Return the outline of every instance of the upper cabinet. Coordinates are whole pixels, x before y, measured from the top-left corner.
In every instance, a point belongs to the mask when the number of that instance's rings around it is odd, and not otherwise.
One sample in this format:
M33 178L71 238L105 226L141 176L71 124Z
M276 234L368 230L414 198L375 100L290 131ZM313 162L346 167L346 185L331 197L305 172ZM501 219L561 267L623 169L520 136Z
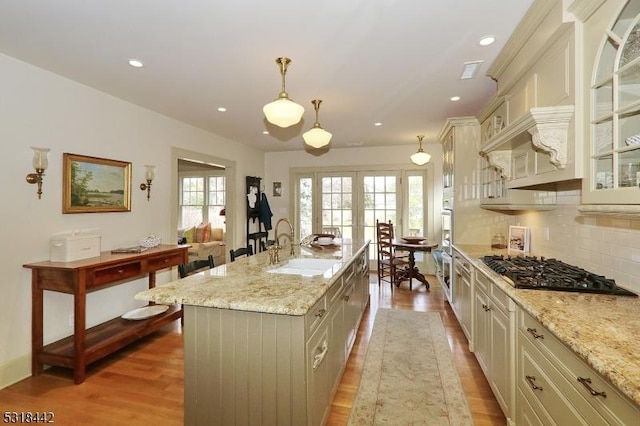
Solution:
M589 143L586 147L584 155L588 169L583 184L583 204L579 209L585 213L640 214L640 209L636 205L640 204L640 2L636 0L607 0L596 10L584 18L584 67L591 84L585 84L585 98L590 101L584 115L584 132Z
M527 13L509 41L487 73L498 82L498 92L478 115L481 126L481 153L486 161L483 176L483 184L494 192L493 196L509 189L529 187L582 178L582 157L576 129L576 96L577 82L575 66L577 54L576 49L576 29L573 22L567 22L560 0L537 0Z

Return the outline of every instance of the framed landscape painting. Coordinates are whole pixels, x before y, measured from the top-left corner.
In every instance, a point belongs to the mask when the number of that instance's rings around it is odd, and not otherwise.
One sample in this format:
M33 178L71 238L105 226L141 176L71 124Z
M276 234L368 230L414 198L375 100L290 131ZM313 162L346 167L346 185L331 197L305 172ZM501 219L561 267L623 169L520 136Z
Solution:
M127 212L131 210L131 163L122 161L73 154L63 153L63 213Z

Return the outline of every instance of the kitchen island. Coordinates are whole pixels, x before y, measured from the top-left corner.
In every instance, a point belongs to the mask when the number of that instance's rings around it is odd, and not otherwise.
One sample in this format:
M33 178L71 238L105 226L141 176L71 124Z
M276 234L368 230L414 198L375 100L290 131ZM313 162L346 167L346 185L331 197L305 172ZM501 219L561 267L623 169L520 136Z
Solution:
M368 289L369 241L345 242L335 249L325 248L321 250L295 246L292 257L287 250L280 250L280 262L272 266L269 262L269 254L264 252L137 294L136 299L165 304L182 304L184 309L185 381L185 425L218 425L237 424L319 425L325 421L332 398L351 350L362 315L369 301Z
M550 404L545 405L545 396L557 388L574 411L596 425L602 417L609 424L640 424L640 306L640 299L636 297L516 288L480 260L485 255L508 255L507 250L492 249L488 246L456 244L455 247L475 268L474 292L479 294L478 286L488 279L492 285L487 291L505 293L517 306L516 322L513 326L513 369L518 371L513 392L518 392L517 415L527 412L534 399L541 401L540 406L533 406L533 411L538 412L542 424L547 414L550 422L558 422L553 414L565 411ZM481 307L490 313L494 307L485 295ZM470 341L470 346L477 350L477 332ZM576 386L562 388L565 377ZM539 368L535 374L526 372L527 368ZM590 374L590 382L584 379ZM475 332L480 329L474 324Z

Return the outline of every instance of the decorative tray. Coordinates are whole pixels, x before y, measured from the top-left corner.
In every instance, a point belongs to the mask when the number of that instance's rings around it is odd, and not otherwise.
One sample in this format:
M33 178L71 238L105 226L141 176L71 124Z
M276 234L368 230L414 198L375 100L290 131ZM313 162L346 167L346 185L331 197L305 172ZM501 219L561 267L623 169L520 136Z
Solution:
M340 244L333 243L327 244L321 244L316 242L312 242L308 245L312 248L322 250L334 250L338 248L340 248Z
M408 243L413 244L418 244L425 240L425 238L424 237L412 236L409 236L405 237L401 237L402 240Z

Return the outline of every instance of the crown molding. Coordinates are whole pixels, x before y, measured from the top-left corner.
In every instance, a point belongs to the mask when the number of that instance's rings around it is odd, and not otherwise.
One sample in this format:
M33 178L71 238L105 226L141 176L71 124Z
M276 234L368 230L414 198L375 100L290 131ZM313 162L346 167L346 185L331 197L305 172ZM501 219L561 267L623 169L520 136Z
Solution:
M582 22L585 22L601 5L605 3L606 0L573 0L567 7L567 12L573 14L576 18Z
M497 81L499 77L505 70L538 28L542 22L552 10L556 4L557 0L536 0L524 16L498 56L487 70L487 75Z

